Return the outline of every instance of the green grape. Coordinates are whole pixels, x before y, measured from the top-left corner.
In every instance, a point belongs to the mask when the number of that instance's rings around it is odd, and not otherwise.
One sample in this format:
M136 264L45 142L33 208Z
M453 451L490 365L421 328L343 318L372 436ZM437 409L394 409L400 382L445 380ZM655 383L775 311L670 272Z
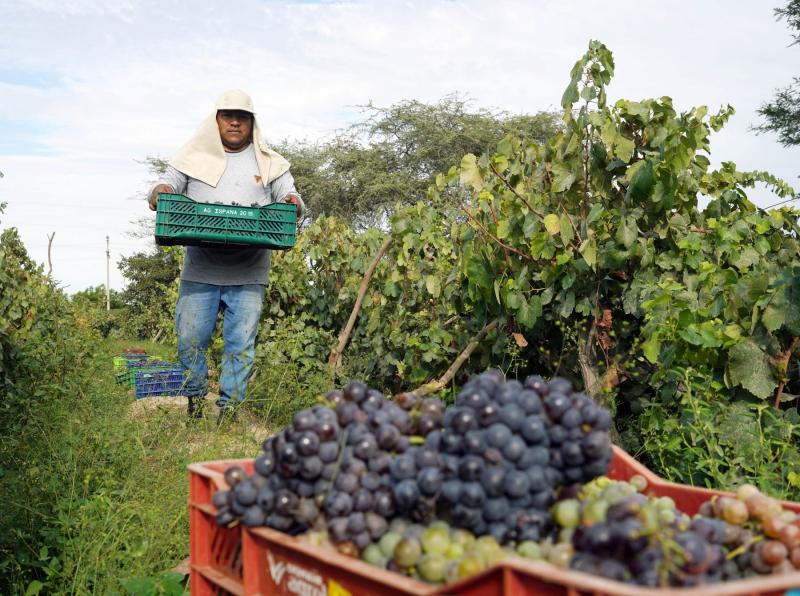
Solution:
M482 535L476 539L476 545L483 545L488 546L494 548L499 548L499 545L495 538L490 535Z
M402 567L413 567L416 563L422 553L422 549L419 540L411 537L406 537L399 541L394 551L394 559L396 563Z
M573 539L575 532L575 528L562 528L558 533L558 542L563 543L571 543Z
M476 540L474 535L467 530L461 529L456 529L451 531L451 540L453 543L460 544L466 551L473 546Z
M487 551L485 554L485 560L487 567L498 563L506 558L510 552L502 548L498 548L496 549Z
M622 500L626 495L622 489L620 488L619 484L615 484L609 486L603 490L601 498L606 501L610 504L615 504Z
M421 555L416 565L420 576L427 582L436 583L443 582L445 575L445 568L447 564L447 560L441 554L433 553Z
M643 492L647 487L648 483L647 479L642 476L637 474L633 476L629 479L629 484L634 487L635 491L639 492Z
M553 517L557 524L565 528L574 528L578 526L580 522L580 504L578 500L574 499L566 499L556 503L553 507Z
M539 544L533 541L527 540L529 541L524 541L519 544L516 549L517 554L523 557L535 560L541 560L543 557L541 548Z
M475 553L466 553L458 563L457 574L458 579L462 579L480 572L484 567L483 561L479 555Z
M662 510L676 510L676 505L674 501L671 497L665 496L663 497L659 497L655 502L657 507Z
M424 552L429 553L444 554L450 545L449 528L430 527L422 534L421 543Z
M397 545L402 539L402 534L392 531L390 531L382 536L378 543L383 554L387 557L392 557Z
M650 533L657 531L660 525L659 516L659 510L657 510L653 503L646 503L640 512L638 516L647 532Z
M671 524L676 521L677 517L675 510L661 509L658 513L658 519L660 524L667 526Z
M445 557L449 560L455 560L459 559L463 556L465 551L463 546L460 544L455 542L451 542L446 552L445 553Z
M388 558L377 544L370 544L362 551L362 559L368 563L380 567L385 567L388 561Z
M589 525L600 523L605 521L609 504L606 500L594 500L585 504L583 510L583 520L584 524Z
M473 554L479 557L486 566L497 560L497 552L502 550L500 546L493 537L486 535L478 538L471 552Z

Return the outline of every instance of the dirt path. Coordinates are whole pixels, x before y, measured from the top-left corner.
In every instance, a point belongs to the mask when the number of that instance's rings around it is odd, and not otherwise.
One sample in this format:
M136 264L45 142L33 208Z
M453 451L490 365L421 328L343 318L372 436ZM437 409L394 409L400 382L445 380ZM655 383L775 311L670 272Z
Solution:
M187 398L183 396L153 396L136 400L129 405L128 414L131 418L140 420L160 412L173 416L187 417ZM268 425L248 412L241 412L238 419L232 424L232 428L239 429L261 441L274 431ZM216 404L219 395L210 393L205 397L205 418L210 421L216 421L220 409Z

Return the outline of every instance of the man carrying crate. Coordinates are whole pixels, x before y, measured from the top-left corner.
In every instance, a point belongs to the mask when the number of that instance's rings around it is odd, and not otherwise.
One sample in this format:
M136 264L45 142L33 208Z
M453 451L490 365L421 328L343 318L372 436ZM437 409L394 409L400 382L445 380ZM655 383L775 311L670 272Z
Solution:
M254 362L254 347L270 265L269 249L249 247L208 247L186 246L176 313L179 359L187 373L186 390L189 417L202 418L202 402L208 390L206 353L215 328L218 312L223 311L224 351L220 377L219 422L244 400L248 381ZM274 202L283 201L296 204L299 218L305 206L295 188L288 161L264 145L250 97L240 89L224 92L217 100L214 113L205 120L193 138L179 150L149 196L150 210L157 210L158 193L179 193L199 202L262 206Z

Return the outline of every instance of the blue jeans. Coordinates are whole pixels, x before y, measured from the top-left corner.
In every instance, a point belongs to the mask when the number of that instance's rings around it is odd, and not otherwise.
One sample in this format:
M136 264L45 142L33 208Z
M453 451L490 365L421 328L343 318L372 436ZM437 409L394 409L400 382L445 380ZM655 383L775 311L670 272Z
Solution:
M223 312L223 329L224 351L221 365L219 405L223 407L241 402L245 399L248 380L254 366L254 349L265 289L263 285L220 286L181 280L176 309L176 327L178 339L178 352L180 363L187 372L184 394L190 398L204 397L208 390L208 369L206 355L215 327L218 313Z

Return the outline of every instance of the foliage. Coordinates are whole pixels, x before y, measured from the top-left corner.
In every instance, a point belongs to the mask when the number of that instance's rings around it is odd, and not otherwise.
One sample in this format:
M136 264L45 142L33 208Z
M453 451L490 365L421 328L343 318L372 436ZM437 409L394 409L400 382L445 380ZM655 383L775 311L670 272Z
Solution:
M173 315L178 289L178 278L183 257L183 247L158 247L151 252L140 252L121 259L119 263L120 270L128 282L120 297L127 310L128 316L125 322L126 335L139 338L174 337Z
M109 298L111 310L107 310L106 295L105 287L101 285L76 292L70 299L76 321L82 326L86 326L101 337L108 337L112 335L121 335L127 314L119 291L111 289Z
M800 77L795 77L790 85L776 91L772 101L761 106L757 112L767 121L763 124L754 129L761 132L774 132L778 134L779 141L785 146L792 146L800 144ZM792 30L793 45L800 45L800 0L789 0L785 7L775 9L776 17L785 19Z
M735 399L717 383L710 381L707 375L689 368L673 367L669 373L675 382L683 383L686 389L671 399L649 399L644 403L638 420L631 420L623 434L627 447L666 478L675 482L702 486L733 487L745 482L756 482L762 490L777 497L797 499L798 483L796 478L797 456L796 436L800 428L800 419L796 409L777 410L769 404Z
M182 596L185 592L183 584L184 577L180 574L173 572L165 572L155 577L141 577L131 578L123 582L123 587L133 596Z
M432 105L412 100L399 102L386 108L369 104L363 107L363 118L325 143L284 142L275 148L292 162L292 173L313 216L327 215L348 221L356 228L385 225L397 202L407 205L426 200L426 190L437 174L458 163L464 153L485 151L509 132L540 140L554 133L559 125L553 114L517 115L483 109L470 109L468 101L453 94Z
M65 439L60 449L52 450L53 440L67 436L71 422L70 413L80 401L85 379L79 372L84 363L89 338L73 317L66 297L29 257L14 228L8 228L0 235L0 392L3 396L0 429L0 491L7 497L0 521L0 588L16 586L2 592L16 592L38 573L42 526L52 510L52 503L70 487L61 477L48 474L48 467L66 462L73 456Z
M78 308L106 308L106 290L104 285L93 286L77 292L71 296L72 305ZM121 297L120 292L112 288L109 293L111 309L118 309L124 306Z
M244 457L256 451L261 440L270 433L269 426L258 418L245 418L242 423L218 429L212 419L186 426L184 404L162 405L146 401L132 402L128 389L114 384L110 356L132 345L129 340L95 342L93 353L78 367L67 372L68 383L81 382L82 388L73 399L60 395L45 407L33 409L27 426L39 427L47 423L53 409L62 423L3 440L3 462L24 461L19 468L4 465L5 472L0 484L6 499L3 534L16 543L14 552L3 543L4 566L0 580L3 593L24 593L27 586L32 593L127 593L149 585L157 593L177 593L177 576L166 572L188 555L188 523L186 467L189 462ZM166 356L164 346L139 342L151 355ZM28 525L20 523L22 510L32 518ZM297 387L287 386L287 391L298 391ZM9 458L5 447L14 452Z
M605 90L615 71L611 53L599 42L591 42L588 53L575 65L563 99L565 130L545 144L525 142L510 135L498 144L496 153L464 157L460 167L438 178L435 193L462 182L472 190L472 200L463 207L470 224L461 237L461 263L465 293L477 309L491 311L541 344L530 352L544 370L582 379L587 391L617 399L625 415L634 400L662 403L669 416L682 417L672 406L685 395L714 384L716 398L725 393L749 400L771 398L787 378L788 347L800 333L800 318L794 304L800 278L797 213L789 210L767 213L755 208L746 198L745 189L761 181L782 198L794 194L788 185L764 172L740 172L729 162L712 171L708 157L710 133L719 130L734 111L729 107L710 117L705 106L677 114L669 98L608 103ZM706 462L686 458L673 463L687 471ZM695 370L689 380L675 381L675 374L687 366ZM796 444L785 455L791 465L800 464ZM712 199L705 211L698 208L698 196ZM637 425L636 415L626 422Z

